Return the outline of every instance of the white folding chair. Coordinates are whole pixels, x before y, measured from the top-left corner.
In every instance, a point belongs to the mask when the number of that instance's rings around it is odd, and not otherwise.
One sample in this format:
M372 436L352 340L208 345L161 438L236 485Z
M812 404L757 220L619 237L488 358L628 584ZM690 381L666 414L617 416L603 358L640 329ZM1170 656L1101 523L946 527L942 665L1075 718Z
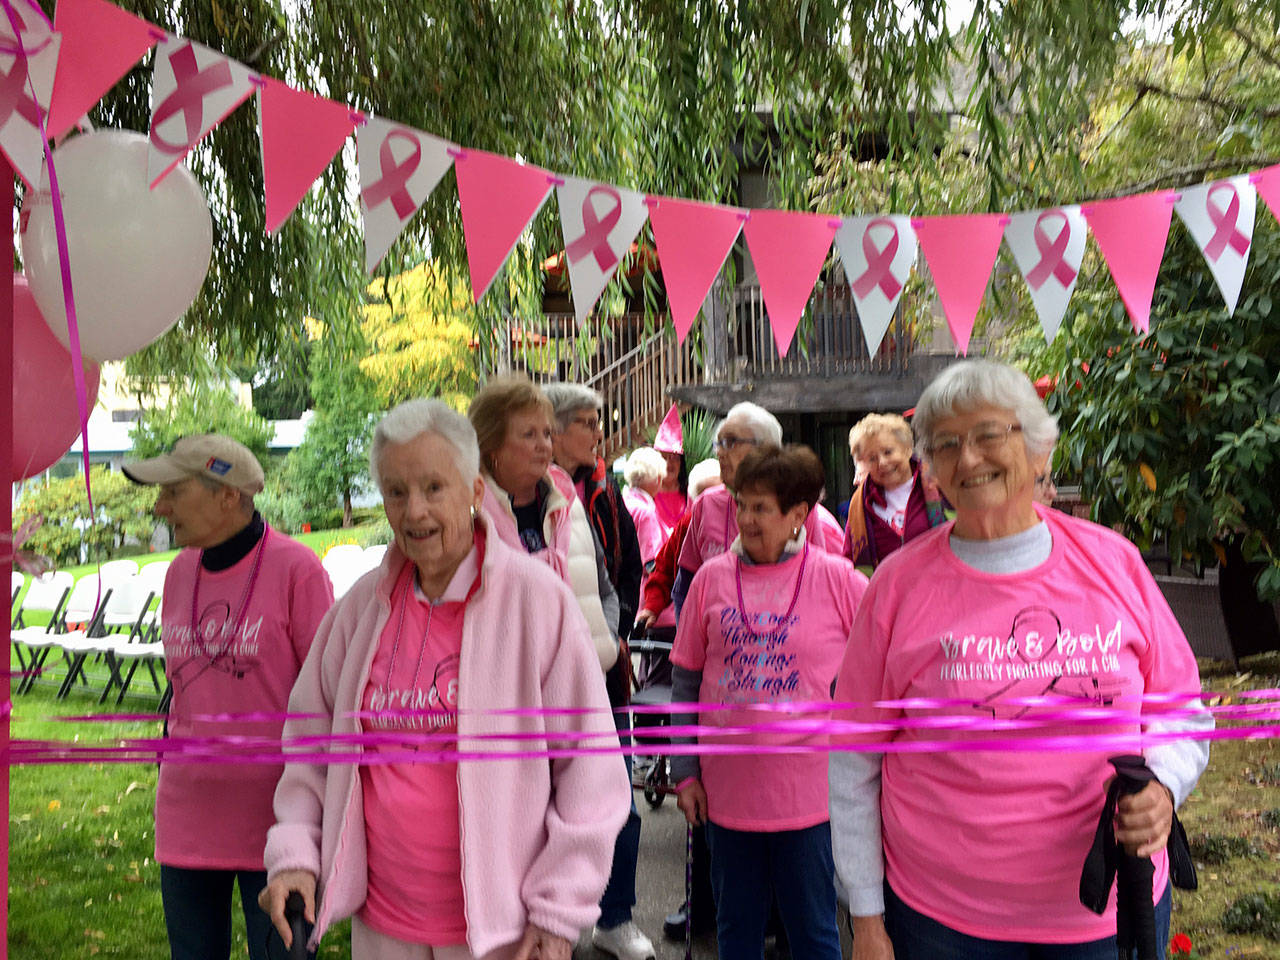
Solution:
M49 650L56 645L56 633L63 628L62 611L74 584L74 575L65 571L51 571L31 581L20 607L14 617L11 633L11 645L17 657L21 674L16 691L22 693L30 689ZM49 613L47 625L28 625L25 616L33 613Z
M366 547L364 551L365 557L371 569L375 568L381 564L384 558L387 548L387 544L379 544Z
M11 576L11 606L16 603L18 596L22 589L25 583L25 577L23 573L19 571L12 571Z
M114 587L100 619L106 635L87 639L98 641L81 651L77 662L82 673L84 660L91 653L101 653L108 670L108 679L98 702L104 703L115 686L120 690L117 703L121 702L139 662L146 662L158 694L159 686L154 667L154 658L149 653L141 654L137 648L150 645L145 643L147 631L145 620L154 596L141 576L135 575ZM134 660L127 675L122 675L121 667L123 660ZM66 686L70 690L70 678Z
M138 574L139 570L138 562L131 559L119 559L106 562L101 565L98 572L104 588L113 588L118 584Z
M99 653L97 642L103 633L102 619L113 589L102 584L99 574L89 574L79 580L73 588L64 608L62 619L65 631L54 635L54 646L62 652L68 671L59 688L58 698L67 696L77 676L85 680L82 669L84 660L90 653ZM46 650L38 665L42 667L48 654Z
M152 640L159 640L159 619L165 581L171 561L165 560L146 564L140 567L139 577L149 591L153 592L156 602L156 608L145 613L143 622L147 633Z

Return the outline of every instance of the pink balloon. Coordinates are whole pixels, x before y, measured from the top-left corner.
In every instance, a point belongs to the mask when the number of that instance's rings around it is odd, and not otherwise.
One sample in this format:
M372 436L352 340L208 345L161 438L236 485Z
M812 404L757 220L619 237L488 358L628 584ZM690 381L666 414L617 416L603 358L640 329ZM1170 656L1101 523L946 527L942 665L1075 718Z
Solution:
M14 278L13 465L13 483L42 472L66 454L81 430L70 352L55 338L41 314L24 276L17 273ZM91 409L96 399L99 382L99 366L88 360L85 367L86 404Z

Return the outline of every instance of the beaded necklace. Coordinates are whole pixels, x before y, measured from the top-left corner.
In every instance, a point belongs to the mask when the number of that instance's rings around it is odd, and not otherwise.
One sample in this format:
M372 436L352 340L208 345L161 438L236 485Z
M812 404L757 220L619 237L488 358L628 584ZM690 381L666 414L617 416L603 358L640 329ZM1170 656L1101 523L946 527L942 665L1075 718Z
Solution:
M752 628L745 607L742 586L742 558L738 556L735 571L735 576L737 592L738 611L744 628L753 640L760 641L759 637ZM809 545L806 541L802 555L794 592L789 606L782 622L789 622L798 601L809 554Z
M260 572L265 544L270 533L270 527L264 524L263 533L256 548L255 559L241 596L233 627L230 633L223 633L227 638L218 650L214 651L207 646L199 625L199 594L201 573L203 569L204 550L198 560L192 594L192 610L191 623L196 645L212 666L216 666L228 653L241 629Z

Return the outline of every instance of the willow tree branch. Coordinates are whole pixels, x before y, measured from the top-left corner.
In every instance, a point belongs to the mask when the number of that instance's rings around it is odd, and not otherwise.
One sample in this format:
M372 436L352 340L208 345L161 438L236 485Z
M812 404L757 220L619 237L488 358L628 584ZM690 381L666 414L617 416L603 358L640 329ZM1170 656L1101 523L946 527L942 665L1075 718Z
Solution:
M1208 92L1198 93L1189 93L1173 90L1145 82L1137 84L1138 94L1152 93L1177 102L1196 103L1212 106L1233 114L1252 114L1262 119L1271 119L1280 116L1280 107L1255 108L1243 103L1216 96Z
M1257 39L1237 25L1231 25L1231 32L1244 43L1247 48L1257 56L1276 69L1280 69L1280 57L1271 49L1263 46Z
M1100 199L1130 195L1143 192L1164 184L1170 186L1183 186L1195 183L1208 172L1230 168L1246 168L1253 169L1270 166L1280 163L1280 156L1252 155L1241 157L1220 158L1168 170L1144 181L1124 186L1104 195Z

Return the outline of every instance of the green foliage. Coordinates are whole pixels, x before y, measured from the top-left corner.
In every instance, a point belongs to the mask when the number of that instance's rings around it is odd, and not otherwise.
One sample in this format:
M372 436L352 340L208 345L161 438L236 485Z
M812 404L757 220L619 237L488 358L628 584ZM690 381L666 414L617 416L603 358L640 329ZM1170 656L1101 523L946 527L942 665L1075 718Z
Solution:
M226 388L184 384L181 390L176 383L166 405L152 407L144 411L131 433L134 446L132 456L136 459L151 457L168 451L177 440L184 436L203 433L220 433L235 439L250 449L265 467L268 463L268 445L273 436L273 428L263 417L241 405Z
M1189 848L1195 862L1213 865L1219 865L1236 858L1258 858L1264 853L1256 846L1250 837L1215 833L1204 833L1189 838Z
M373 384L359 367L364 345L356 335L347 337L330 328L314 343L311 355L311 391L316 403L314 416L308 424L303 442L287 457L283 487L300 500L310 523L324 522L324 515L339 501L342 507L341 522L344 527L352 524L351 498L368 487L368 448L375 412L379 407Z
M14 511L14 525L18 526L32 516L44 516L43 525L27 540L26 549L47 558L57 567L79 563L81 540L88 546L89 560L108 560L123 550L127 544L147 544L156 524L151 514L155 499L155 488L136 485L121 474L96 465L90 472L96 523L82 532L75 527L75 521L88 518L89 512L83 476L50 481L45 486L26 486Z
M372 382L378 401L389 408L414 397L439 397L461 412L465 409L478 384L477 360L471 348L472 330L467 320L471 302L469 288L461 281L444 276L433 264L424 263L393 277L379 279L368 286L369 301L361 309L361 331L370 349L359 362L360 371Z
M1240 897L1232 903L1223 915L1222 926L1227 932L1246 934L1256 934L1272 940L1280 940L1280 896L1263 892L1255 892Z
M718 419L714 413L703 409L693 408L681 414L682 442L686 464L690 468L699 462L714 456L714 441L715 429ZM646 443L652 446L656 438L658 427L652 426L646 430Z

